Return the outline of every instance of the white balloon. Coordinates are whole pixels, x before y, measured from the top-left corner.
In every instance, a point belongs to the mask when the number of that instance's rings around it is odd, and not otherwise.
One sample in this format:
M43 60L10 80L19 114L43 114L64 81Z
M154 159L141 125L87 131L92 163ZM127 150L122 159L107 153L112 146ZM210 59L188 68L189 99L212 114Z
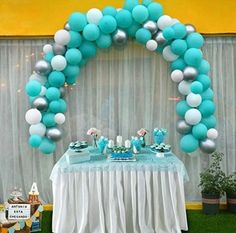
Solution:
M166 46L163 50L163 58L167 61L171 62L177 59L179 56L175 54L171 51L171 47L170 46Z
M183 95L188 95L190 92L191 84L192 83L184 80L180 82L178 86L178 91Z
M45 54L53 51L53 49L52 45L48 44L46 44L45 46L44 44L43 51Z
M171 75L171 79L175 82L181 82L182 81L184 76L183 77L183 72L180 70L175 70L173 71L172 71Z
M146 44L146 48L150 51L155 51L157 49L158 45L156 41L154 40L149 40Z
M189 93L186 99L187 102L189 106L194 107L196 107L200 105L202 101L202 98L200 94L195 94L191 92L192 93Z
M39 123L37 124L31 125L29 129L30 136L31 135L38 135L42 137L45 135L46 131L46 127L43 123Z
M63 29L62 29L60 30L59 30L55 33L54 38L55 42L58 44L63 45L67 45L69 43L70 39L70 35L68 31Z
M195 109L189 109L185 114L185 120L188 124L193 125L194 125L198 124L201 120L202 116L201 118L201 114L199 110Z
M35 109L30 109L26 112L25 117L26 122L32 125L33 124L37 124L41 121L42 117L41 112L38 110L34 108Z
M164 15L160 17L157 22L158 28L160 28L162 30L166 28L167 27L171 26L172 24L172 19L171 17L167 15Z
M61 113L57 113L54 118L55 122L58 124L63 124L65 121L65 115Z
M100 10L96 8L93 8L89 10L86 15L87 19L88 22L93 24L97 24L98 26L99 22L103 16L102 12Z
M42 76L36 73L33 73L29 78L29 80L35 80L39 82L41 83L39 84L46 85L44 84L48 81L47 80L46 76Z
M44 96L46 93L47 88L45 86L41 86L41 91L39 95L42 96Z
M207 133L207 137L210 139L216 139L218 136L218 131L216 129L212 128L208 130Z
M60 71L64 70L67 64L67 62L64 56L61 55L57 55L53 57L51 61L51 65L54 70Z

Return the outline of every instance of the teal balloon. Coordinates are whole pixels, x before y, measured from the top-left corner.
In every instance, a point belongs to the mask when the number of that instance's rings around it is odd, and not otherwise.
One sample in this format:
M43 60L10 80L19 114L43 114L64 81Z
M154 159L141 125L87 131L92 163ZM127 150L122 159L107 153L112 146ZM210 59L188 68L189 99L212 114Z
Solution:
M116 20L113 16L107 15L103 17L102 18L99 23L99 27L103 33L108 34L113 33L117 28L117 24Z
M170 63L171 72L172 71L177 69L181 70L185 70L183 69L187 66L183 58L179 58L174 61Z
M130 27L126 29L128 36L133 38L133 36L134 38L136 33L142 26L142 25L134 21Z
M202 118L201 123L203 123L208 129L213 128L215 128L217 123L216 117L213 115L210 116L205 118Z
M147 20L149 16L149 12L147 8L145 6L141 5L138 5L134 7L132 11L132 15L135 21L141 24L145 22Z
M68 22L71 30L74 31L82 31L86 25L87 24L87 20L85 15L81 13L77 12L74 13L69 16Z
M184 59L187 64L194 67L198 67L200 65L203 55L201 51L201 50L195 48L191 48L187 50L184 55Z
M121 9L123 10L118 11L115 17L117 22L118 27L121 28L127 28L131 26L133 21L131 13L127 10L125 9Z
M60 99L59 98L60 106L60 111L61 113L65 113L67 110L67 105L65 101L66 100Z
M38 81L34 80L30 80L26 85L25 90L28 96L34 97L39 95L41 91L41 87L42 87L40 83Z
M174 40L171 44L171 48L172 52L176 54L176 55L180 55L184 54L184 53L187 49L187 44L185 40L179 39ZM163 32L164 34L164 31Z
M126 0L124 5L123 8L127 10L132 11L135 6L139 5L139 1L137 0Z
M82 38L81 34L75 31L69 31L70 36L70 40L68 44L67 45L68 48L76 48L80 46L82 42Z
M50 113L45 113L43 116L43 120L42 120L44 125L47 127L52 127L56 125L56 123L54 119L55 115L56 114Z
M117 12L116 8L115 8L111 6L108 6L104 8L102 12L104 16L109 15L113 16L114 18Z
M77 65L71 66L73 65L67 65L65 69L63 71L67 78L68 77L78 77L80 73L80 69L78 65L76 66Z
M80 47L79 48L82 54L83 58L88 59L86 58L90 58L96 56L97 50L96 46L93 42L87 41L83 41Z
M207 128L203 123L200 123L198 124L194 126L193 125L192 132L193 136L197 139L202 140L206 138L207 137L207 133L208 129Z
M203 91L207 90L211 85L211 80L208 76L204 74L201 74L197 76L196 81L202 82L201 83L203 86Z
M53 57L54 57L54 53L52 52L47 52L49 53L45 54L43 58L45 58L43 59L50 63Z
M198 68L198 73L201 74L208 74L208 73L210 70L210 65L208 61L203 59L201 62L199 67Z
M48 100L50 101L54 100L58 100L60 97L60 90L58 88L54 87L51 87L46 90L46 94L45 94Z
M83 58L80 63L80 65L79 63L80 67L82 67L86 65L88 61L88 59L85 59Z
M193 81L195 82L192 82L191 87L191 92L193 92L195 94L201 94L203 90L203 86L201 82L197 81Z
M78 65L82 59L82 53L80 52L81 51L75 48L70 48L72 49L68 49L65 55L65 57L67 61L70 65Z
M142 5L146 6L146 7L154 1L152 0L142 0Z
M54 113L58 113L61 112L61 104L59 100L53 100L55 101L51 101L49 105L49 108L50 112Z
M187 103L185 100L181 100L183 101L179 101L176 105L176 112L180 117L184 117L186 112L191 108Z
M180 146L181 150L187 153L189 153L193 152L198 149L199 145L199 141L191 134L186 134L188 135L184 135L181 139L180 142Z
M213 100L214 96L214 93L212 89L210 88L209 88L202 93L201 94L203 100Z
M88 24L84 27L83 34L84 38L89 41L94 41L98 39L100 35L100 31L97 25L95 24Z
M163 31L163 36L166 40L170 40L174 38L175 34L175 33L172 27L166 27Z
M144 28L142 28L138 30L135 35L137 42L141 43L142 44L146 44L148 40L150 40L152 37L152 35L150 31Z
M29 145L30 145L34 148L38 148L40 145L42 141L42 140L41 136L37 135L31 135L29 139Z
M53 71L49 74L48 79L48 81L50 85L50 86L55 87L60 87L64 85L65 81L65 76L62 72L58 71Z
M204 39L202 35L196 32L189 34L186 39L186 41L189 49L190 48L198 48L198 49L202 47L204 43Z
M175 38L177 39L181 39L185 37L187 33L186 26L184 24L180 23L177 23L172 26L172 27L174 30L175 34Z
M202 117L209 117L209 116L214 114L215 110L215 105L213 101L209 100L204 100L199 106L198 108L201 113Z
M55 142L54 142L51 140L47 138L43 138L43 139L39 147L39 149L42 153L46 154L50 154L54 152L56 148L56 146Z
M66 78L66 82L68 85L72 85L76 83L77 79L77 76L70 76Z
M112 39L110 35L105 34L101 34L100 36L96 41L97 46L102 49L104 49L109 48L112 44Z
M147 8L148 8L149 15L149 19L155 21L156 21L160 18L159 17L163 15L163 8L161 4L155 2L151 2L153 3L148 4Z

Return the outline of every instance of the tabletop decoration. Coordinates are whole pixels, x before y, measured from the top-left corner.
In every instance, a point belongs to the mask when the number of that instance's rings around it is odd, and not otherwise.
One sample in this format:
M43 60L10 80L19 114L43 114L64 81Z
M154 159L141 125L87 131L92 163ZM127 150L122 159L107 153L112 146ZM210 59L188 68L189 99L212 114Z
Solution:
M140 138L140 139L142 142L141 146L144 147L146 146L145 137L145 136L148 132L149 131L143 128L141 128L141 129L137 131L137 133Z
M97 141L98 137L101 133L101 131L95 128L91 128L87 131L87 135L88 135L92 136L93 140L93 145L96 149L97 147Z
M155 153L156 153L156 157L164 157L165 153L167 153L171 151L171 146L167 144L163 143L159 143L161 144L154 144L150 146L151 151Z
M141 147L142 141L141 142L140 138L136 137L132 137L131 140L131 144L133 148L133 153L136 154L140 152L141 151Z
M106 137L102 136L101 136L98 141L97 143L100 153L105 154L106 154L106 150L108 143L108 139Z
M136 161L136 160L132 153L131 148L128 148L124 146L114 146L112 149L112 150L111 154L109 158L111 159L109 160L116 161Z
M155 128L153 131L154 142L155 144L159 144L163 143L167 134L167 130L163 128Z

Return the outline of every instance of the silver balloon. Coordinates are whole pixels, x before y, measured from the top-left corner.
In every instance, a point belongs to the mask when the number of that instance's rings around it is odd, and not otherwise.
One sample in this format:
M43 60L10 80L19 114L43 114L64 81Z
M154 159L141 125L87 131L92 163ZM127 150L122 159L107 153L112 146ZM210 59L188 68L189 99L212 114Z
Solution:
M163 36L163 35L162 31L157 32L154 36L154 41L155 39L159 46L160 45L161 45L167 42L167 41Z
M60 92L61 96L60 94L61 97L59 98L63 98L65 95L66 94L65 89L64 87L60 87Z
M44 97L38 97L34 99L32 103L32 107L35 108L36 108L40 111L45 111L48 107L48 102L46 98Z
M208 154L209 154L213 153L216 149L216 145L214 141L210 139L205 139L205 140L200 142L200 149L204 152Z
M53 46L53 53L56 55L64 55L66 51L66 50L65 46L61 45L55 43Z
M196 31L196 28L191 24L185 24L187 33L187 35Z
M198 74L197 68L196 70L194 67L186 67L183 72L184 76L184 79L187 81L191 81L195 79Z
M179 132L181 134L186 134L190 132L192 127L191 126L187 124L185 120L178 120L177 123L176 128L177 132Z
M153 34L155 34L158 30L157 24L153 21L149 20L151 21L148 21L143 24L143 28L147 29L148 30Z
M121 47L125 45L126 45L128 37L127 36L126 32L120 29L119 29L114 33L113 37L113 41L115 45Z
M50 63L46 62L48 61L42 60L40 60L36 62L34 70L35 70L35 72L41 75L48 75L50 72L52 68L51 67Z
M54 127L52 128L47 129L46 134L47 137L53 141L59 141L62 137L62 133L58 128Z
M66 22L64 26L64 29L68 31L70 31L70 26L68 22Z

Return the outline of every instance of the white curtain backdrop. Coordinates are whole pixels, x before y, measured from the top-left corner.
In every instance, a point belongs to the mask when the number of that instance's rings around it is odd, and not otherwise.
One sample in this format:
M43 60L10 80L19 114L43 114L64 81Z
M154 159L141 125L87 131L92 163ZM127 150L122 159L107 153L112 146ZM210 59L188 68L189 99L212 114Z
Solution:
M186 200L200 200L200 191L198 187L200 171L208 165L209 157L198 152L190 156L179 151L179 136L175 129L177 117L175 111L175 98L179 96L177 90L177 85L171 81L168 65L161 56L150 52L133 42L129 42L126 49L119 51L113 48L108 51L99 51L98 56L92 60L81 70L81 74L76 85L71 87L67 87L67 98L69 105L68 111L66 114L67 120L63 127L64 135L63 141L58 144L58 149L53 156L43 155L28 146L28 126L24 119L25 113L29 106L28 100L24 91L24 87L33 69L35 63L41 56L42 46L52 40L33 39L35 40L0 40L0 47L0 170L0 202L5 201L14 187L22 188L24 195L28 193L33 181L37 182L42 199L46 202L52 202L52 192L49 177L53 166L67 148L70 141L79 139L92 140L86 136L86 131L91 127L96 127L102 130L103 135L112 138L119 134L126 138L136 134L137 130L142 127L151 130L156 127L166 127L169 133L166 141L172 145L173 152L184 162L191 180L186 185ZM225 153L223 164L223 169L228 173L236 170L236 142L235 138L236 122L236 75L235 71L236 61L236 37L206 38L206 44L203 50L206 58L212 66L211 74L217 107L216 115L219 123L217 127L220 134L218 140L218 150ZM147 138L151 143L151 134Z

